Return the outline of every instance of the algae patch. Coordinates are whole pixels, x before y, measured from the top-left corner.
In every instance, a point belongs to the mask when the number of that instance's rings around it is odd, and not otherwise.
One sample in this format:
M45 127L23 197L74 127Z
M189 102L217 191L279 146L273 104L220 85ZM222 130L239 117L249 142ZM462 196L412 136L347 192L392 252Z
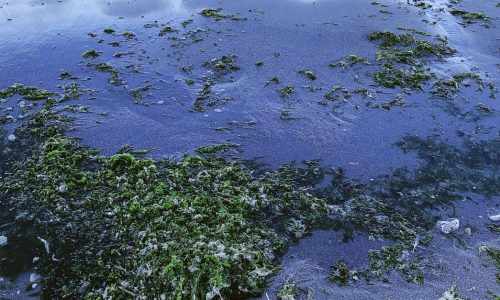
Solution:
M432 77L426 72L425 65L425 59L433 56L438 58L452 55L456 51L447 45L446 41L442 40L438 43L433 43L417 38L410 34L397 34L386 31L380 31L369 34L367 40L379 43L379 49L377 52L377 61L382 63L382 70L374 73L374 80L381 85L388 88L398 87L417 90Z

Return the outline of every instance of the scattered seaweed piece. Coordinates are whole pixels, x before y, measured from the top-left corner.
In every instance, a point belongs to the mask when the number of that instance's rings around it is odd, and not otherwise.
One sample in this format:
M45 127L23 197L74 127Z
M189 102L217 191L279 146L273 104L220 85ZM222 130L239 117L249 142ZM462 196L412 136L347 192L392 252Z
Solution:
M164 26L160 31L158 35L161 36L163 36L167 34L167 33L171 33L178 32L178 30L173 28L174 27L168 26Z
M338 67L344 68L344 69L349 66L354 66L358 64L370 65L370 63L367 59L357 55L348 55L346 59L348 61L343 60L337 61L339 62L329 64L329 66L333 68Z
M105 72L110 73L111 77L109 82L115 85L120 85L124 84L124 82L121 78L119 72L112 66L106 63L101 63L97 64L88 64L93 67L100 72Z
M286 86L276 92L283 98L287 97L296 91L295 90L293 87L289 86Z
M309 79L314 81L315 80L318 78L316 77L315 73L310 70L302 69L304 70L300 70L298 73L303 75Z
M63 70L65 71L61 71L59 75L59 79L63 80L66 79L71 80L78 79L78 77L73 76L69 71Z
M279 77L275 76L273 77L267 81L266 85L269 85L270 83L279 84L281 83L281 81Z
M21 95L24 99L33 101L42 100L47 100L51 98L54 94L53 92L33 86L28 86L21 84L15 84L4 89L0 91L0 99L7 99L11 97L16 94Z
M82 54L82 56L84 59L95 58L99 56L102 52L94 50L95 49L90 49L86 51Z
M454 10L450 11L450 13L455 16L460 16L462 19L464 23L462 24L465 26L476 23L477 20L483 21L482 25L485 27L489 27L489 19L485 13L483 12L470 12L459 10Z
M483 103L479 103L475 105L476 109L477 110L484 113L488 114L493 113L494 110L490 107L487 105Z
M149 84L142 87L134 88L136 89L131 89L130 92L131 95L134 100L134 103L139 104L143 104L144 102L144 93L149 91L153 86Z
M484 86L483 82L481 78L478 74L474 73L461 73L454 75L451 79L445 80L440 80L434 83L431 93L438 97L447 98L454 98L460 91L460 86L463 82L467 80L471 80L475 82L478 90L482 90Z
M296 300L300 293L300 292L296 286L296 284L293 280L292 278L287 278L283 283L279 290L277 291L277 295L278 299L283 300Z
M60 102L68 101L70 100L79 99L83 93L83 89L78 83L74 82L71 83L66 85L63 85L57 87L63 90L63 94L61 99Z
M131 40L135 38L136 37L134 33L126 31L127 32L125 32L122 34L124 38L125 37L127 40Z
M225 15L221 13L222 9L223 8L217 8L215 9L203 9L199 14L205 17L214 18L214 20L218 21L224 19L230 19L235 21L239 21L244 20L247 18L242 18L238 16L233 14L231 15Z
M193 23L195 21L191 19L187 19L183 21L182 20L181 24L184 28L188 27L186 26Z
M234 60L238 57L234 54L233 55L227 56L225 55L219 58L215 58L209 61L205 61L203 65L203 66L208 67L219 73L224 74L232 71L236 71L240 69L236 64Z
M441 40L439 44L432 43L418 38L410 34L396 34L386 31L378 31L368 35L368 41L380 41L379 48L377 52L377 61L383 62L383 69L374 74L374 80L383 86L389 88L394 88L397 86L406 89L420 90L422 85L430 79L431 75L426 73L424 58L431 56L438 57L453 55L456 51L448 46L445 40Z

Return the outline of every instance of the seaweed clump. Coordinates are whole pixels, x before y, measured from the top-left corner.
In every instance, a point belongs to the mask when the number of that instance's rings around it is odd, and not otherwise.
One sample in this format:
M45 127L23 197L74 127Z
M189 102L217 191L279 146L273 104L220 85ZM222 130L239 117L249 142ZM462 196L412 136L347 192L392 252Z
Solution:
M461 73L454 75L451 79L438 81L435 83L431 92L436 96L444 98L454 98L460 91L460 85L465 81L472 81L476 83L478 89L482 90L483 86L483 82L481 78L478 74L474 73ZM467 82L463 85L468 86L470 85Z
M235 62L237 56L233 54L233 55L228 56L224 55L219 58L215 58L210 60L203 63L203 66L208 67L212 69L220 74L224 74L233 71L237 71L240 69L239 67Z
M314 81L315 79L316 81L317 77L313 71L304 69L302 71L301 69L298 73L303 75L307 78Z
M455 16L459 16L461 17L463 21L463 25L465 26L476 23L479 19L479 21L483 21L482 25L485 27L489 27L489 19L485 13L481 12L469 12L461 10L453 10L449 12Z
M99 56L102 52L97 51L93 49L90 49L86 51L82 54L82 56L84 59L95 58Z
M224 19L230 19L234 21L238 21L245 20L245 19L233 14L229 15L221 14L222 8L217 8L215 9L203 9L199 14L205 17L214 18L215 22Z
M370 65L370 63L367 59L357 55L348 55L346 61L347 59L347 63L345 60L341 60L335 63L331 63L329 66L333 68L338 67L340 67L344 69L350 66L350 67L354 66L358 64Z
M103 63L100 63L96 64L88 64L88 66L93 66L97 71L111 74L110 79L110 83L114 85L121 85L125 82L121 79L120 74L117 69L110 65L111 64Z
M500 284L500 249L498 248L489 247L485 247L485 250L488 256L493 263L497 269L498 271L496 275L496 279L499 284Z
M374 80L383 86L389 88L394 88L398 86L402 88L409 89L419 90L423 84L431 78L430 74L426 73L425 66L425 58L430 56L439 57L453 55L456 51L447 45L446 41L442 40L439 44L432 43L418 38L410 34L397 34L386 31L378 31L368 35L368 41L379 41L379 49L377 52L377 61L382 62L383 69L374 74Z
M2 216L12 226L2 227L2 234L9 236L9 243L6 247L10 259L1 260L2 270L19 263L18 249L29 252L24 259L24 264L32 264L29 255L41 257L35 264L45 278L41 294L42 298L112 298L136 297L176 299L195 298L199 299L232 298L258 294L263 288L267 278L277 270L275 258L287 243L302 234L326 215L326 206L324 201L314 196L284 170L264 173L256 179L242 163L228 161L216 156L186 156L179 162L155 161L125 152L108 157L98 156L96 151L84 147L76 140L65 135L56 115L45 108L16 134L25 142L29 140L32 146L19 148L26 160L8 165L10 172L0 184ZM45 248L39 237L51 246Z
M0 91L0 99L7 99L11 97L16 94L21 95L24 99L33 101L42 100L47 100L52 97L55 93L33 86L27 86L23 84L15 84L4 89Z

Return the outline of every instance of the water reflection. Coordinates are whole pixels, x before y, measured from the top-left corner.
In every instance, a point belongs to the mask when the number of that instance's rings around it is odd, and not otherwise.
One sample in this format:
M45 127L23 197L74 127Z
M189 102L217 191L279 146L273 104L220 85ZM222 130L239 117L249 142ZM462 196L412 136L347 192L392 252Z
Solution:
M111 1L93 0L85 1L75 0L29 1L20 1L6 3L0 6L0 33L9 31L12 32L12 29L23 30L35 29L40 30L51 28L64 28L66 29L75 23L93 24L105 20L109 20L109 16L120 17L127 17L132 18L145 16L151 14L156 14L166 17L174 17L188 13L185 3L181 0L115 0Z
M135 17L154 12L160 12L167 14L175 13L185 11L183 0L136 0L132 1L128 0L103 1L95 0L93 4L98 6L104 14L111 16L122 16Z

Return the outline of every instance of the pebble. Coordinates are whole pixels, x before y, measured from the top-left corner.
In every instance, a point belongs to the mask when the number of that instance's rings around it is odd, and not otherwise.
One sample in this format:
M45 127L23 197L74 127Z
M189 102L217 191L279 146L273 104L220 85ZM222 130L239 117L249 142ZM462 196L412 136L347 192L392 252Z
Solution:
M466 234L470 236L471 234L472 236L472 230L470 229L472 228L466 227L464 230Z
M30 276L29 281L30 279L30 283L34 283L38 281L40 279L40 275L39 275L35 273L31 273Z
M16 136L14 134L10 134L8 137L8 139L10 142L14 142L16 140Z
M5 236L0 236L0 247L2 247L6 245L7 245L8 241L8 238Z
M436 225L440 230L442 233L447 234L448 234L459 229L459 224L460 224L459 220L455 218L451 218L446 221L438 221L436 224Z
M67 191L67 186L64 184L62 184L57 188L58 192L62 193L66 193Z
M490 215L488 218L492 221L496 222L500 221L500 214L496 214L494 215Z

